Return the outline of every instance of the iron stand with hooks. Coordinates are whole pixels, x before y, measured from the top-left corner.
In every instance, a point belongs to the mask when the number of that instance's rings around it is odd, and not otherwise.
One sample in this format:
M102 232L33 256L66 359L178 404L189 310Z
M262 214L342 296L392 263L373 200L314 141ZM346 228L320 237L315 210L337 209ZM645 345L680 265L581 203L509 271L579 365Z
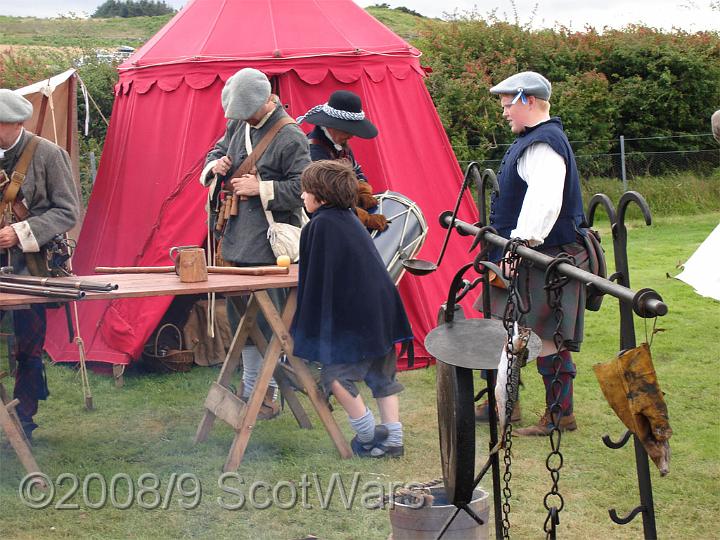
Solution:
M592 274L566 262L557 263L557 271L567 277L593 287L601 293L618 298L620 314L620 349L626 349L636 347L634 315L644 318L664 316L668 310L660 295L652 289L631 290L627 252L627 230L625 224L626 211L630 203L634 202L640 207L647 225L651 225L651 217L648 205L640 193L629 191L620 198L617 214L611 200L604 194L595 195L591 200L588 209L588 221L591 226L596 209L600 206L604 207L610 220L613 239L616 272L607 279ZM615 509L608 510L613 523L623 525L629 523L641 512L643 519L644 538L648 539L657 537L652 489L650 478L648 455L637 437L628 432L616 443L607 434L602 438L605 445L612 449L622 448L632 436L634 440L636 466L641 503L625 517L619 517ZM508 240L497 235L487 224L487 207L485 203L488 188L499 191L494 173L486 169L477 182L478 206L481 221L472 225L457 219L452 220L445 212L440 220L443 227L454 227L461 236L476 236L470 251L480 244L482 248L481 253L491 244L496 247L506 248ZM480 277L470 284L462 276L473 264L466 264L456 274L449 290L445 320L452 322L455 304L479 283L483 285L482 302L484 317L490 318L489 272L480 272ZM492 469L496 538L502 538L502 519L499 460L496 454L490 456L475 479L475 487L488 470ZM488 370L487 390L489 402L491 448L497 441L497 433L494 395L495 371ZM537 266L545 269L555 259L531 249L520 247L517 253ZM463 506L459 506L446 523L438 538L444 533Z

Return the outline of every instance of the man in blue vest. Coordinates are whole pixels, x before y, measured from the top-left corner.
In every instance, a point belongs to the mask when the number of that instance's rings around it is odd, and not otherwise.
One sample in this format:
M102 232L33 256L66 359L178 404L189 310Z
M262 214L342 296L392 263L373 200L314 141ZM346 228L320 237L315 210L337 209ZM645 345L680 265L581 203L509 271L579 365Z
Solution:
M587 257L579 230L584 218L579 179L574 155L559 118L550 116L551 83L536 72L522 72L508 78L490 89L491 93L499 95L503 113L517 139L509 146L497 174L501 193L492 199L490 223L504 238L520 238L539 251L552 257L564 252L574 257L577 265L587 270ZM556 373L557 348L553 340L557 322L547 303L544 287L544 271L522 264L518 278L523 291L527 273L532 308L524 323L542 338L542 349L537 360L537 368L543 379L546 393L546 411L537 425L513 430L516 435L548 435L554 427L549 412L555 398L552 386ZM569 351L578 351L583 335L583 317L585 306L585 292L581 284L570 280L563 288L562 307L564 316L559 329L564 339L559 354L560 402L563 414L558 426L562 431L577 429L573 410L573 380L577 371ZM503 316L507 295L503 288L491 287L492 314L499 319ZM489 258L496 262L502 257L501 249L495 249ZM519 408L513 412L513 421L519 421ZM483 412L481 406L477 416L482 420Z

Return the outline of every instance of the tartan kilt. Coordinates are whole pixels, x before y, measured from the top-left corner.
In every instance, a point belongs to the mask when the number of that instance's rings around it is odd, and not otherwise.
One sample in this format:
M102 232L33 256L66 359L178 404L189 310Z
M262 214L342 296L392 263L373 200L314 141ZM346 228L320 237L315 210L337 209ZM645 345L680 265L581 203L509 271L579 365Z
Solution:
M519 270L518 283L522 298L528 298L525 291L527 274L529 271L529 282L531 309L525 316L525 326L529 326L541 339L552 341L557 325L547 301L547 295L545 289L545 271L531 266L523 261ZM585 285L575 280L571 280L562 288L562 299L561 303L564 316L560 330L563 337L565 348L578 353L583 340L584 328L584 315L586 298ZM575 242L568 244L536 250L553 258L563 251L574 258L578 267L589 272L589 261L587 251L581 243ZM490 286L492 318L502 319L507 301L507 290ZM476 301L475 308L482 311L482 296Z

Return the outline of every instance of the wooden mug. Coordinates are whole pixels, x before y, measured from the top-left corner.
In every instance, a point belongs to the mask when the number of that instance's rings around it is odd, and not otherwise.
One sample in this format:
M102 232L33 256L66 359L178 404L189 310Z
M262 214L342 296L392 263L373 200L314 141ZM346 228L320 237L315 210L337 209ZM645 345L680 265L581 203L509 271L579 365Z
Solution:
M175 264L175 272L180 277L180 281L186 283L191 283L207 281L208 279L205 250L196 246L179 246L171 248L169 254L171 259Z

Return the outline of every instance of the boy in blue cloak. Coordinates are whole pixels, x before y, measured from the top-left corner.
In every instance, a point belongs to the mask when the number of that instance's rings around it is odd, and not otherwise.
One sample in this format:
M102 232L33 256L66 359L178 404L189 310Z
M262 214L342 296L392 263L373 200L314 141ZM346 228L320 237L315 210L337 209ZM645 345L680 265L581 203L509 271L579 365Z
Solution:
M312 217L301 233L297 307L291 327L295 356L322 363L322 384L327 394L332 393L348 414L350 425L357 435L350 441L354 454L363 457L398 457L404 454L402 423L399 418L399 394L404 388L396 379L396 358L395 343L413 340L411 328L400 297L369 235L353 211L357 196L357 180L351 166L344 161L316 161L306 168L301 177L303 202ZM360 380L367 384L377 402L382 422L378 425L373 414L364 403L356 385Z

